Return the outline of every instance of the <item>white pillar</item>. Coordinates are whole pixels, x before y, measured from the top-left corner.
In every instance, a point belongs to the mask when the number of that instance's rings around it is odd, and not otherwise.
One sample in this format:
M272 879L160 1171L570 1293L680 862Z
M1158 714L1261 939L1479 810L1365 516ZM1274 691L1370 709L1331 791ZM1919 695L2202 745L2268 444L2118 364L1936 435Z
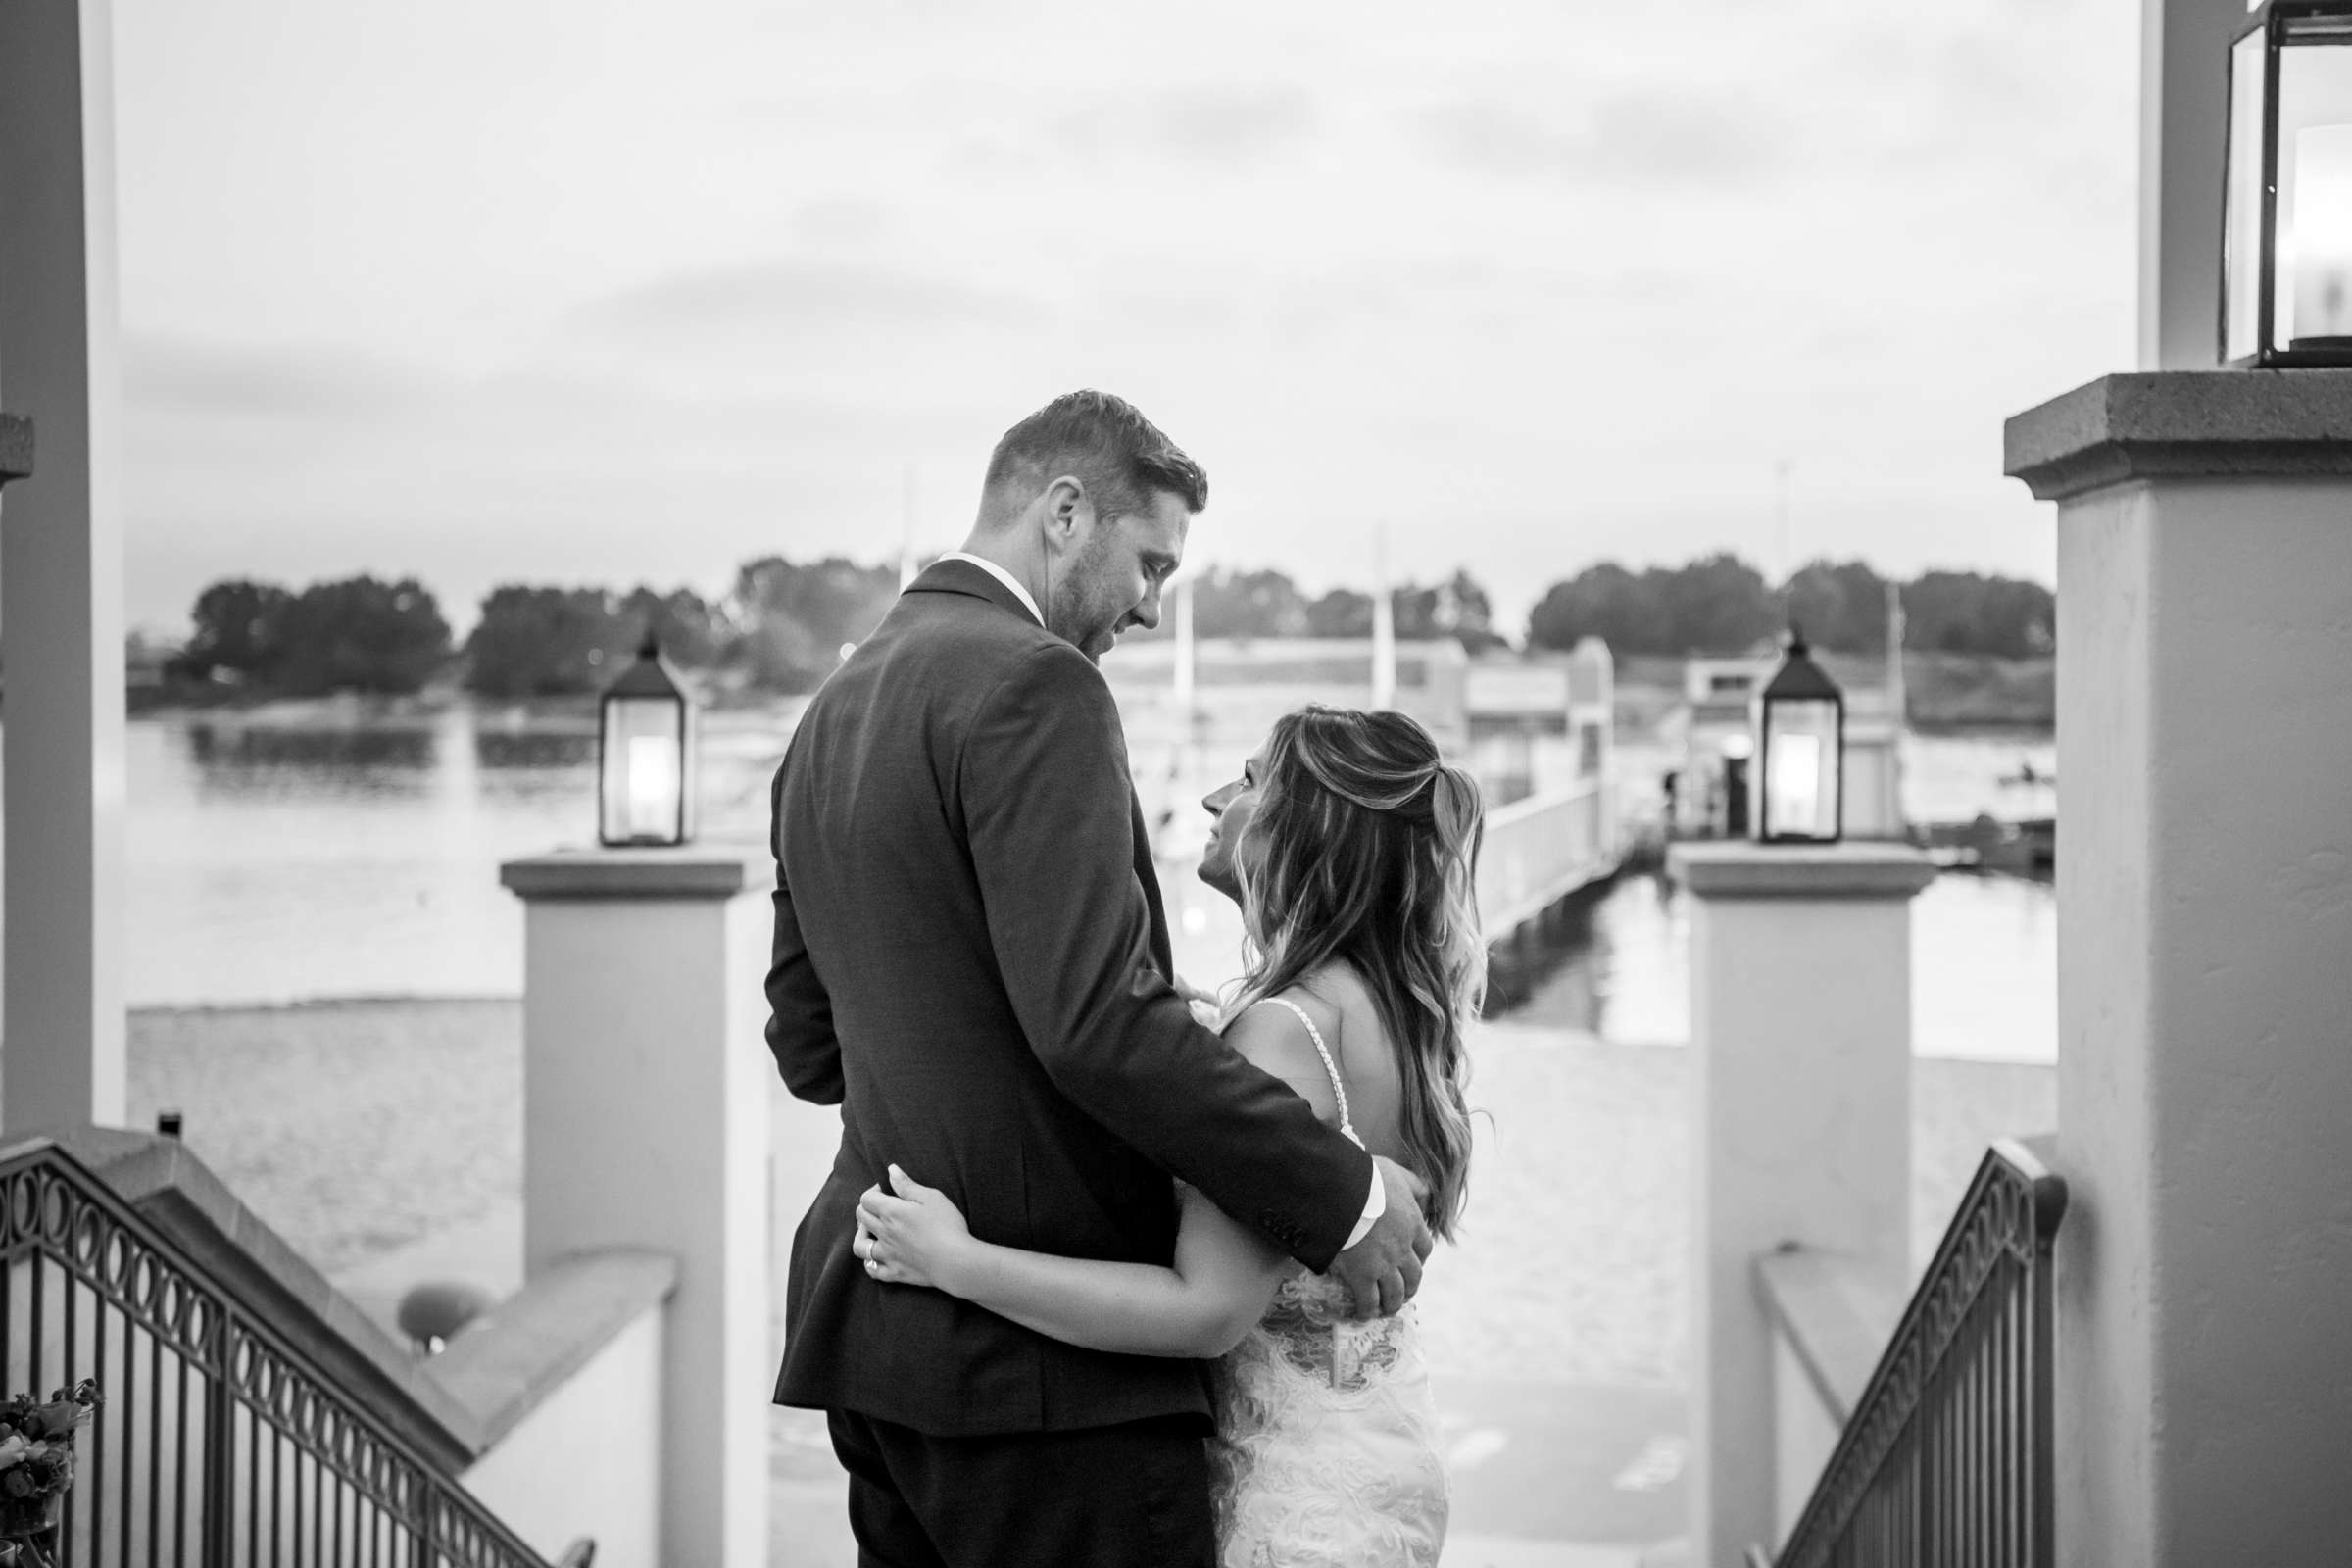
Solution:
M2112 376L2009 421L2008 470L2058 507L2060 938L2057 1167L2071 1195L2056 1252L2056 1485L2059 1560L2067 1565L2342 1562L2352 1535L2352 370Z
M1919 852L1888 844L1846 844L1821 849L1729 843L1675 845L1669 865L1693 898L1691 968L1695 1197L1690 1536L1692 1568L1738 1568L1748 1545L1778 1546L1773 1333L1753 1284L1756 1259L1786 1241L1844 1255L1871 1287L1899 1296L1909 1283L1911 1014L1909 901L1934 874Z
M2243 0L2142 0L2139 223L2139 366L2144 369L2211 368L2218 361L2228 48L2230 35L2243 26L2248 9Z
M0 1016L0 1126L120 1125L124 1115L123 927L124 674L111 59L108 0L0 4L0 403L39 427L38 472L10 486L0 517L0 623L5 639L5 1004Z
M766 1415L776 1369L768 1355L770 1244L765 1187L771 1061L763 1044L772 868L764 850L692 846L683 850L564 852L505 864L501 882L526 902L524 1031L524 1247L526 1277L571 1251L617 1247L660 1249L679 1259L680 1277L664 1332L662 1562L746 1568L765 1563L767 1548Z
M1582 727L1591 725L1598 736L1592 775L1593 793L1592 847L1602 858L1613 857L1619 846L1619 824L1616 812L1614 724L1614 659L1605 641L1591 635L1580 638L1569 657L1571 741L1581 749L1578 763L1581 769Z

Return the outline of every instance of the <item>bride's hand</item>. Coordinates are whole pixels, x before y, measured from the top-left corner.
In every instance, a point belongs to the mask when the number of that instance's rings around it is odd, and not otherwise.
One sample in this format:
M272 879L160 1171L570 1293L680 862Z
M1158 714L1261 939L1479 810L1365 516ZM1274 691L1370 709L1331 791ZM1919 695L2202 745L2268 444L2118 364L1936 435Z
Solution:
M868 1275L880 1282L926 1286L954 1292L956 1265L972 1243L963 1214L942 1192L916 1183L895 1164L888 1167L887 1184L870 1187L859 1200L854 1251L864 1260Z

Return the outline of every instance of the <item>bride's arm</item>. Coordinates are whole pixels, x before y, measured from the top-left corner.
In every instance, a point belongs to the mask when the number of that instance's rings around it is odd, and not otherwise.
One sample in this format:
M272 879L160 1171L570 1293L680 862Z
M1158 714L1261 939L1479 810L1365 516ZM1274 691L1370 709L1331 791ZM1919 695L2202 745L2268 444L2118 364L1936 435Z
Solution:
M914 1182L893 1165L889 1178L896 1197L877 1187L866 1192L859 1204L860 1230L871 1238L871 1276L886 1283L936 1287L1054 1339L1102 1351L1208 1359L1230 1349L1263 1313L1281 1280L1297 1265L1188 1187L1180 1189L1180 1226L1171 1266L1063 1257L981 1242L970 1236L959 1211L945 1195Z
M945 1195L912 1182L894 1164L888 1181L898 1197L877 1185L860 1199L860 1230L874 1238L876 1280L936 1287L1054 1339L1105 1351L1198 1358L1220 1356L1262 1315L1280 1282L1295 1266L1252 1230L1239 1224L1188 1187L1180 1187L1180 1225L1171 1266L1069 1258L985 1243L970 1237L961 1214ZM1293 1085L1326 1122L1337 1122L1337 1102L1305 1028L1286 1008L1262 1005L1236 1019L1225 1037L1245 1057Z

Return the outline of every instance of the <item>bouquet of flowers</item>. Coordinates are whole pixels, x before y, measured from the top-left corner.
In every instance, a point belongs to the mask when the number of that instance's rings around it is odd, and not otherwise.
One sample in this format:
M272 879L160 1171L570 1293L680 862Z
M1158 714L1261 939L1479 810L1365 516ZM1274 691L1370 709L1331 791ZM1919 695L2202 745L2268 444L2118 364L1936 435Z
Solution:
M0 1405L0 1568L45 1568L50 1559L45 1549L59 1521L62 1500L74 1477L74 1432L89 1423L103 1399L95 1383L85 1379L70 1390L61 1390L44 1402L22 1394Z

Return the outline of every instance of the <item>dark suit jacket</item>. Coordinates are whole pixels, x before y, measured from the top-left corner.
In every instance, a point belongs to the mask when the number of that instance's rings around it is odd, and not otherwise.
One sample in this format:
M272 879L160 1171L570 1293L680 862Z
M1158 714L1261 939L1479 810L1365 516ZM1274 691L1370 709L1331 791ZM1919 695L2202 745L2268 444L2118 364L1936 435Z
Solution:
M834 1168L794 1237L778 1403L853 1410L941 1436L1073 1429L1206 1408L1199 1362L1107 1354L1061 1345L935 1290L875 1284L852 1252L857 1199L892 1163L956 1200L980 1239L1067 1255L1167 1263L1177 1224L1171 1171L1312 1268L1325 1268L1358 1219L1372 1178L1366 1154L1316 1119L1308 1103L1203 1029L1170 986L1167 930L1115 708L1101 674L1079 651L1043 630L1003 584L966 563L930 567L809 703L774 782L775 931L768 1040L786 1083L801 1099L842 1105L843 1138Z

